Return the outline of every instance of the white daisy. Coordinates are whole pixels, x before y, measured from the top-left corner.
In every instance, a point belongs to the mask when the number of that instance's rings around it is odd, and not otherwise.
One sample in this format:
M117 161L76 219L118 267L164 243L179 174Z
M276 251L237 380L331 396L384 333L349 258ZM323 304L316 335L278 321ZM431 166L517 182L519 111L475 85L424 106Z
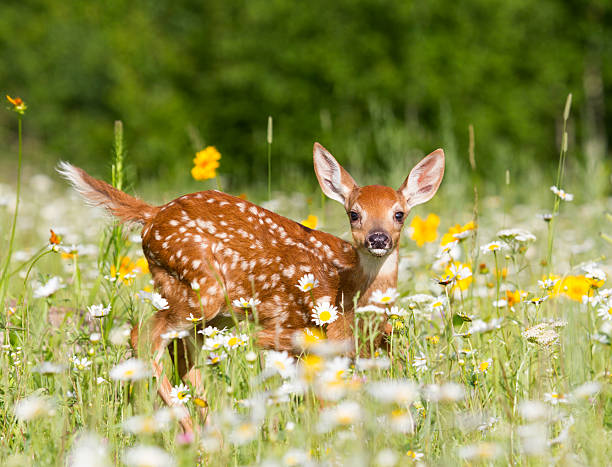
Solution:
M34 290L33 295L34 298L44 298L50 296L59 290L65 287L65 285L61 283L60 277L56 276L50 279L46 283L41 285Z
M203 316L194 316L191 312L188 317L184 318L188 321L195 323L199 322L203 320Z
M92 318L101 318L108 315L112 306L109 305L105 307L101 304L98 305L92 305L87 308Z
M506 248L506 245L501 242L495 241L494 241L480 247L481 253L484 254L496 252L500 251Z
M306 274L301 278L296 286L303 292L307 292L317 287L319 283L317 279L316 280L313 274Z
M608 304L605 305L607 306L601 307L597 310L598 317L599 316L604 319L610 321L612 321L612 306Z
M167 332L160 335L161 338L167 340L177 339L181 339L186 337L189 336L189 332L185 330L171 330Z
M202 349L209 351L215 351L223 348L225 344L225 340L226 340L224 336L220 334L216 334L209 337L207 337L204 342Z
M155 292L154 291L151 295L151 302L152 306L158 310L163 310L169 308L168 303L166 299L162 297L159 293Z
M62 372L66 369L66 365L56 363L49 361L45 361L34 367L32 371L42 374L58 374Z
M295 360L289 355L287 351L277 352L279 351L267 351L265 355L266 368L279 373L284 378L289 378L295 375Z
M147 365L143 362L135 358L130 359L120 363L115 366L110 370L109 375L111 379L121 381L134 381L146 378L150 375L150 371Z
M156 446L148 445L138 445L127 449L126 449L122 457L123 462L127 465L131 467L172 467L176 465L174 458L164 450Z
M421 352L419 355L414 357L413 366L417 372L423 372L427 370L428 369L426 356Z
M475 370L476 373L482 374L486 374L492 364L492 359L490 358L486 360L481 362Z
M408 312L404 308L396 306L393 306L385 310L387 315L391 318L394 319L400 319L404 318L408 316Z
M364 306L359 307L354 311L359 314L363 313L367 313L371 312L377 314L384 314L386 313L386 309L381 307L376 306L376 305L369 304Z
M212 353L212 352L208 355L207 360L207 364L210 365L215 365L219 363L223 360L227 358L227 354L223 353Z
M46 416L53 415L54 413L54 406L49 398L35 395L32 395L16 402L14 409L15 415L18 420L27 421Z
M516 228L512 228L510 229L505 229L497 232L497 236L503 240L507 242L523 243L527 243L535 241L537 237L530 232L524 229Z
M181 405L187 403L191 399L191 395L188 388L185 384L181 384L173 387L170 393L170 398L172 403L176 405Z
M567 399L565 394L556 392L551 392L549 393L545 393L544 396L544 400L552 405L557 405L561 403L567 403Z
M545 290L549 290L553 288L559 280L560 279L545 279L543 280L538 280L538 284L541 288Z
M455 264L451 264L449 268L451 273L454 278L460 281L468 278L472 276L472 272L469 267L459 264L460 265Z
M376 290L373 293L369 301L379 304L383 305L387 305L392 303L399 297L399 293L397 293L396 289L392 288L388 288L386 291Z
M567 193L562 189L560 189L555 186L551 186L550 189L552 192L562 200L567 201L569 202L573 200L574 196L573 194Z
M323 432L327 432L333 429L337 426L350 426L360 421L362 414L362 409L358 402L348 400L340 403L336 406L325 409L321 412L319 428L319 431Z
M338 317L338 311L336 307L329 302L320 302L313 308L311 316L316 325L322 326L334 322Z
M240 299L235 299L232 303L233 306L237 308L245 309L252 309L254 308L261 303L261 301L255 298L250 298L246 299L241 297Z
M232 335L226 336L224 344L227 349L232 350L237 348L246 346L248 342L248 336L245 334L238 334L236 335Z
M75 355L71 358L71 359L73 363L74 369L78 371L84 370L90 367L92 363L87 357L80 358Z
M407 405L417 400L419 393L417 385L413 382L408 380L394 379L396 380L389 380L375 381L368 384L367 390L370 395L379 401L388 404L398 404Z

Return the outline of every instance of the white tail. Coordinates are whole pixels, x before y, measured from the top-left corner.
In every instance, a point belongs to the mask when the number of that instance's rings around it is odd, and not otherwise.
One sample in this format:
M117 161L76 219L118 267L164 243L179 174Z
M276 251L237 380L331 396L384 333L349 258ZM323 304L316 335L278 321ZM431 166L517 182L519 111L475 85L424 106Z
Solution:
M438 189L444 173L444 152L438 149L422 160L411 172L399 190L377 185L360 187L325 148L315 142L313 163L323 193L344 205L348 216L354 241L350 243L326 233L314 230L246 201L217 191L206 191L183 196L160 207L154 207L123 193L69 165L63 165L60 170L86 199L104 206L124 220L143 223L142 245L156 287L169 303L169 309L158 311L146 329L146 341L153 345L155 374L161 379L160 394L169 403L170 383L163 376L160 360L168 341L161 336L167 332L187 330L194 326L186 317L203 315L207 324L213 325L229 312L244 316L246 310L236 307L230 311L228 304L244 298L255 300L259 324L263 327L256 338L262 348L293 350L294 334L314 325L312 315L314 305L324 305L339 312L338 319L325 325L329 339L343 340L352 337L353 299L359 292L358 306L367 304L374 291L397 287L400 234L409 211L413 206L428 201ZM298 286L299 279L310 274L319 284L309 293L302 292ZM182 372L197 385L201 378L187 358ZM133 346L137 345L138 329L135 325L132 335ZM183 424L189 430L189 421Z

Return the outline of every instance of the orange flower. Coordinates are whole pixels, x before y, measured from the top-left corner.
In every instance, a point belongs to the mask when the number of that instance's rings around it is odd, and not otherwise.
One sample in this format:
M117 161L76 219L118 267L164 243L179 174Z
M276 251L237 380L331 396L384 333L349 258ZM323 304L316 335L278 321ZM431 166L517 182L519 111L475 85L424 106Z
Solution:
M49 239L49 243L52 245L58 245L61 243L61 239L51 228L50 231L51 234Z
M191 170L191 174L195 180L204 180L214 178L216 177L216 170L220 165L218 161L222 156L214 146L208 146L203 150L196 153L196 156L193 160L194 166Z
M13 105L13 109L12 110L18 113L23 115L24 114L27 107L26 105L21 98L18 97L14 98L9 97L11 96L6 95L7 100Z
M418 215L413 218L410 225L411 231L410 238L416 242L418 247L422 247L426 243L430 243L436 241L438 237L438 233L437 230L441 219L436 214L430 213L425 220L424 220Z
M527 293L526 292L521 290L517 290L513 292L507 290L506 293L506 299L508 307L512 307L517 303L521 303L522 299L526 297Z

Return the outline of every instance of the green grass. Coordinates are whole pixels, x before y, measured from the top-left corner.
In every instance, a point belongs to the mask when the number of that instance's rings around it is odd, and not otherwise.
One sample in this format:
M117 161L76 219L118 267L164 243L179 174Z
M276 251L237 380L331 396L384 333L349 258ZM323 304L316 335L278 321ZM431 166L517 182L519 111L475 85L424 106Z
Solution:
M205 395L190 387L192 398L186 405L203 429L192 442L184 443L177 420L171 420L153 434L129 434L122 424L131 416L159 414L162 404L152 377L130 383L112 380L108 372L133 354L120 330L151 315L155 311L140 291L150 286L150 275L137 272L129 283L109 280L112 264L117 268L126 255L134 262L143 254L132 230L119 229L97 211L87 207L52 173L42 176L26 165L14 253L10 263L7 302L0 317L0 460L2 465L64 465L70 455L90 466L97 460L120 465L128 448L142 444L160 447L182 465L409 465L413 462L430 465L449 465L480 461L494 465L607 465L610 458L612 410L610 395L610 324L606 297L594 306L569 298L563 286L582 286L583 266L594 260L609 276L608 245L598 234L611 228L605 217L607 199L583 199L588 187L575 183L566 189L576 194L576 202L560 204L551 261L547 261L549 224L535 216L556 203L548 188L554 182L542 173L532 175L538 183L511 180L509 185L482 187L476 210L468 175L447 178L437 198L412 213L424 218L430 211L441 217L437 240L419 249L406 231L402 240L398 304L408 313L396 322L389 350L378 349L375 360L382 367L367 369L340 356L299 360L295 379L304 390L279 394L284 377L265 371L265 355L250 338L239 349L220 351L226 358L214 365L207 365L208 350L198 350L198 363L205 376ZM348 227L340 206L319 203L319 195L304 181L292 192L273 192L273 209L300 221L312 212L324 223L319 228L348 238ZM473 270L472 280L461 293L435 281L444 275L444 258L436 259L440 238L453 225L470 221L477 212L478 224L457 247L458 260ZM494 240L499 229L525 227L538 239L495 255L482 253L478 247ZM141 187L146 199L161 202L197 186L173 186L166 180ZM528 341L523 331L550 321L567 323L557 328L548 325L549 336L558 331L558 338L546 345ZM3 246L10 236L14 187L3 184L1 194L10 200L0 207ZM18 401L35 396L46 402L37 414L15 416ZM38 299L33 293L52 277L59 277L63 288ZM201 421L193 398L206 395L211 409L208 425ZM522 301L510 306L494 306L495 301L506 296L506 291L526 291ZM112 305L109 316L92 320L86 307L97 304ZM414 294L427 294L444 303L442 309L415 303ZM537 282L550 273L560 277L556 290L545 292ZM42 374L33 370L44 360L63 365L56 374ZM395 155L400 166L390 178L398 186L411 164ZM63 237L58 251L47 250L50 227ZM468 334L479 319L489 323L500 318L499 327ZM226 332L252 334L256 325L250 321ZM595 297L604 297L607 284L584 289ZM394 390L375 385L391 379L405 384ZM267 199L266 185L248 196L257 201ZM443 386L456 392L439 401L435 389ZM74 355L92 362L79 370L71 360ZM76 244L77 256L61 255L61 248ZM530 303L531 298L553 295L538 306ZM93 442L77 442L84 432L96 437ZM361 314L367 330L377 318ZM166 356L167 374L178 384ZM370 337L364 332L357 339L366 346ZM563 394L560 404L551 395Z

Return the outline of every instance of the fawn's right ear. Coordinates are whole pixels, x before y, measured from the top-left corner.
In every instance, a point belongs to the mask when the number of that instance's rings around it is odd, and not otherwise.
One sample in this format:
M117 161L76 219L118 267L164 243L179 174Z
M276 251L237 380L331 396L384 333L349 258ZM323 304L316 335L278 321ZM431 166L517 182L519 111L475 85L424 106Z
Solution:
M313 156L315 172L322 190L328 197L341 203L346 206L350 194L358 186L350 175L323 146L315 142L313 150Z

